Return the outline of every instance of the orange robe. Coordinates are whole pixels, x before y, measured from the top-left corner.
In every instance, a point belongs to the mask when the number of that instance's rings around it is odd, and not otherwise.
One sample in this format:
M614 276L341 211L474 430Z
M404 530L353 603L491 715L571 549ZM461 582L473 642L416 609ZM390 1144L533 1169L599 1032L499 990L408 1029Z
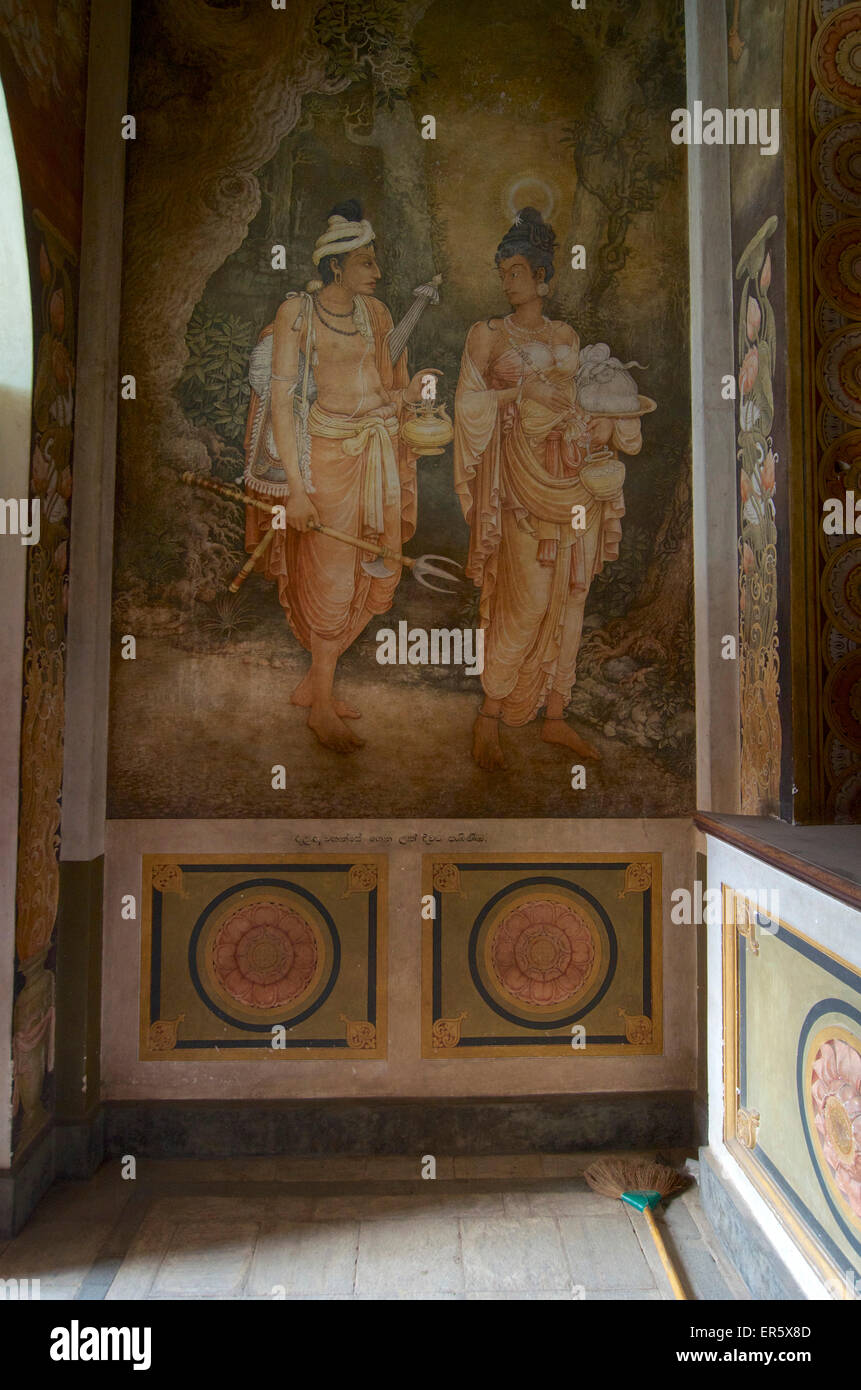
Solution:
M586 456L574 437L553 422L552 413L532 402L499 404L498 393L523 379L523 361L513 348L495 360L485 381L466 344L455 403L454 485L471 534L466 572L481 589L480 620L485 633L485 664L481 682L488 698L501 702L502 722L516 727L532 720L554 692L567 704L574 684L587 595L594 575L618 556L624 503L622 491L608 501L597 501L579 477ZM615 423L612 444L630 454L641 448L640 421ZM572 527L572 506L583 507L587 525L582 529Z
M399 552L415 531L417 514L416 456L397 436L398 414L389 418L388 427L380 416L332 416L315 404L311 410L310 495L323 525L380 542ZM279 598L290 626L301 645L310 651L312 635L339 643L341 651L349 647L363 625L365 613L380 614L390 609L402 567L385 580L367 575L360 561L372 557L345 543L314 532L301 532L278 529L259 564L267 578L277 581ZM373 297L361 297L373 329L376 366L385 390L401 389L410 382L405 353L393 367L385 340L393 324L387 307ZM246 508L246 550L252 552L271 524L268 515L253 508ZM260 493L269 504L274 498Z

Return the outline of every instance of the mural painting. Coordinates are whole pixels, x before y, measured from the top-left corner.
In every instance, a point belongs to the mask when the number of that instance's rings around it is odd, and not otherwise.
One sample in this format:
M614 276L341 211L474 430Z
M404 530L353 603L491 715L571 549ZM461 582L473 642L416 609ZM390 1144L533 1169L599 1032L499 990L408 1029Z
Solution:
M423 1026L423 1055L427 1058L552 1055L573 1058L605 1054L630 1055L662 1052L661 855L510 855L474 854L451 859L424 857Z
M529 12L505 0L491 29L477 0L454 8L441 0L304 0L285 14L201 8L179 20L166 4L135 11L130 102L139 123L128 161L122 363L135 382L120 411L109 810L113 817L472 815L679 815L693 806L694 745L684 152L667 144L664 114L685 91L681 8L647 0L620 25L612 5L583 24L547 0ZM174 73L190 43L208 82L191 124ZM465 83L446 59L455 49L476 55ZM121 637L135 636L135 661L123 660ZM182 168L183 199L169 197ZM231 106L244 91L241 123Z
M386 1056L386 857L360 856L347 862L334 856L147 855L143 856L143 900L145 907L142 937L140 1058L153 1061L200 1060L380 1059Z

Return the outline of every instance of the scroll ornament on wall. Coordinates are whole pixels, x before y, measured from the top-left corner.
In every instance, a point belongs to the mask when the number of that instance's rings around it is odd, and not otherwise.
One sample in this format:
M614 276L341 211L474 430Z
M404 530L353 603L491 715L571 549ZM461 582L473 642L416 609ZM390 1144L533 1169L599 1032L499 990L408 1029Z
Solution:
M377 888L377 867L373 864L359 863L351 866L348 875L348 881L343 896L346 897L353 893L372 892Z
M376 1029L374 1024L366 1020L350 1020L347 1015L340 1013L338 1019L346 1025L346 1040L349 1048L359 1050L373 1050L376 1046Z
M174 1020L158 1020L151 1024L149 1032L149 1046L152 1051L161 1052L168 1052L174 1049L178 1040L179 1029L185 1017L184 1013L180 1013Z
M774 497L779 456L773 446L774 396L773 378L777 350L775 316L768 297L772 278L772 260L768 244L779 223L773 216L759 230L740 256L735 277L743 282L739 305L738 343L739 427L738 435L739 487L740 680L742 813L749 814L776 813L779 809L781 735L778 704L780 668L777 619L777 529Z
M463 1021L468 1017L467 1011L462 1011L455 1018L441 1018L434 1021L432 1033L432 1043L434 1051L457 1047L460 1041Z
M624 1025L627 1042L633 1045L646 1045L651 1043L653 1039L653 1029L652 1020L646 1015L629 1014L624 1008L618 1008L618 1016L624 1019Z
M736 1132L740 1143L748 1150L753 1150L756 1146L759 1126L761 1118L760 1111L739 1107L736 1118Z
M626 868L624 887L618 891L618 898L623 898L629 893L645 892L652 885L652 871L650 863L631 862Z

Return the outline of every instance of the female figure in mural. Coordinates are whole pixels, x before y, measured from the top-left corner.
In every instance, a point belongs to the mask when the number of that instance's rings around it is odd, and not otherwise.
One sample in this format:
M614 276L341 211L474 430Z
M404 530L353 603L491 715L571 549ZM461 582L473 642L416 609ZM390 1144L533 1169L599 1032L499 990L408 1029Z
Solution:
M537 210L524 207L496 250L496 264L512 313L474 324L467 337L456 399L455 442L455 487L471 532L467 573L481 589L480 612L485 638L484 700L473 728L473 757L486 771L505 767L499 736L499 719L511 726L526 724L544 708L542 738L586 759L600 756L563 718L573 682L589 584L604 563L618 557L624 506L620 485L612 496L597 496L580 476L591 449L607 447L637 454L642 444L639 420L589 414L579 405L575 377L580 367L579 338L568 324L545 317L542 307L554 272L555 234Z

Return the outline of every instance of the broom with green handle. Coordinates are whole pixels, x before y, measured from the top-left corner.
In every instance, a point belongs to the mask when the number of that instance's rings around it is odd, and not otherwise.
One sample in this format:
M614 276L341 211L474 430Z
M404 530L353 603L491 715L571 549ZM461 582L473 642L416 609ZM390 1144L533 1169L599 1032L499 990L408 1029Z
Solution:
M621 1160L599 1160L584 1171L584 1176L591 1189L604 1195L618 1199L640 1212L645 1218L661 1261L677 1300L686 1300L687 1296L671 1260L653 1213L663 1199L687 1187L687 1178L668 1166L651 1163L632 1163Z

